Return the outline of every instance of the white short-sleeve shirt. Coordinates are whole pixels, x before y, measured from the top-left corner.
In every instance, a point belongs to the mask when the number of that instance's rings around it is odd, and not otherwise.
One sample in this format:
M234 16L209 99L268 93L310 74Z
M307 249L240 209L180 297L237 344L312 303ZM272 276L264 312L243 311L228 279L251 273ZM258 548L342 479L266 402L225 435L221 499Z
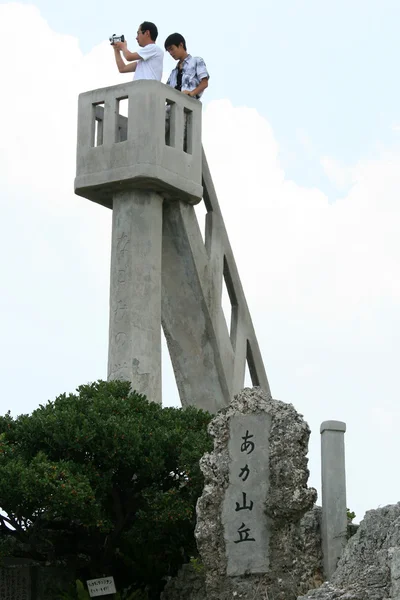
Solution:
M137 52L142 59L137 61L137 66L134 75L134 80L136 81L142 79L161 81L163 69L164 52L160 47L153 43L152 43L140 48Z

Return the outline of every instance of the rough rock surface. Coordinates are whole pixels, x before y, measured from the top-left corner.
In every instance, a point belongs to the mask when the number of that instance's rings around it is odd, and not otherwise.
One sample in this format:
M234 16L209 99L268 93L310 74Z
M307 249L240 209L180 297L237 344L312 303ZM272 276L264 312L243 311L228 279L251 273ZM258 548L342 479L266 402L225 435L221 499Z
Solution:
M307 455L310 430L307 424L291 405L271 399L259 388L245 388L232 402L229 406L218 413L209 425L209 431L214 439L214 451L202 458L200 463L205 479L203 494L198 500L196 535L198 548L206 570L207 600L257 599L272 598L276 600L293 600L301 593L321 583L320 540L310 542L313 550L307 548L306 532L315 527L316 512L302 520L303 516L312 508L316 499L316 490L307 487L309 473ZM266 508L266 517L270 522L270 571L264 575L251 575L240 577L226 577L227 562L221 517L224 494L229 482L229 459L228 448L230 419L237 414L258 414L265 411L270 414L272 419L269 444L270 456L269 460L270 486Z
M288 527L284 537L282 537L282 543L293 549L293 556L291 569L295 581L298 582L296 595L317 587L323 583L322 572L322 558L320 525L321 521L321 508L316 506L312 510L306 513L298 525ZM171 579L167 584L160 600L207 600L205 581L205 568L200 565L196 568L189 564L184 565L176 577ZM269 600L273 600L271 594ZM257 600L263 600L260 596Z
M195 568L190 564L185 564L179 572L177 576L170 580L166 585L161 596L160 600L206 600L205 577L204 567Z
M346 547L330 582L298 599L301 600L400 600L400 503L375 510L368 511L357 532L349 541Z

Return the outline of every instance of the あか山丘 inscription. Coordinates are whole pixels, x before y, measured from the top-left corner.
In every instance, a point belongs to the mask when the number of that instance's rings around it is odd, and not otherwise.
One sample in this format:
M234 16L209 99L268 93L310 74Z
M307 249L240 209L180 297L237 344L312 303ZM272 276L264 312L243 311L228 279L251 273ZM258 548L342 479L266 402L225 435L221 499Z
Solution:
M265 507L269 485L269 433L271 425L271 416L265 412L258 414L239 414L232 416L229 423L230 435L228 446L229 458L229 484L225 493L222 515L227 562L227 574L234 576L242 575L246 573L266 573L269 567L269 537L268 524Z

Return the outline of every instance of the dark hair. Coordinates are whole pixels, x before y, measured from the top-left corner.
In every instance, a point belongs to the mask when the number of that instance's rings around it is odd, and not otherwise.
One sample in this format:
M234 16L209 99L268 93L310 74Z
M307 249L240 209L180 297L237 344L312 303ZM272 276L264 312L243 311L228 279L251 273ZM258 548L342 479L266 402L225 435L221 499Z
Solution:
M178 47L182 43L185 51L187 51L185 38L180 34L178 33L174 33L169 35L166 39L164 45L166 51L170 46L174 45Z
M155 24L151 22L145 21L140 25L140 29L142 33L144 33L149 30L151 40L154 42L157 40L158 34L158 30Z

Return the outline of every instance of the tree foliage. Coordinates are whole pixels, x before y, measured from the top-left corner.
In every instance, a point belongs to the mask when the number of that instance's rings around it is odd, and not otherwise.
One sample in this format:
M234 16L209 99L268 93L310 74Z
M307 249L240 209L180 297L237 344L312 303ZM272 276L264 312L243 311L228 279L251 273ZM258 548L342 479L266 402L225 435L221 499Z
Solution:
M182 562L195 552L194 531L196 501L202 490L203 481L198 462L202 454L212 448L206 429L211 415L191 407L185 409L163 408L130 391L129 382L100 382L79 387L76 394L62 395L31 413L14 418L9 413L0 418L0 520L3 544L8 552L48 560L75 560L86 575L95 577L113 573L123 586L129 583L159 591L163 577L174 573Z

